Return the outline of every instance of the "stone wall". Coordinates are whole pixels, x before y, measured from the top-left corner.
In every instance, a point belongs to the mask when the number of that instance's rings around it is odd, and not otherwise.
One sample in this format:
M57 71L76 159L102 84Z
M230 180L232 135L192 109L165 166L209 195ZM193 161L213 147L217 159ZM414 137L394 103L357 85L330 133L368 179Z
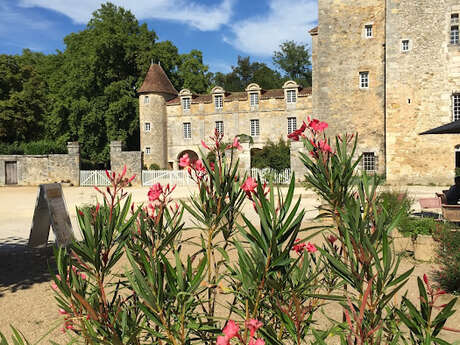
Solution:
M235 136L241 134L250 135L250 120L259 119L260 135L253 137L254 141L253 147L262 148L270 140L276 143L280 138L287 140L288 129L287 124L287 117L296 117L297 127L312 113L312 97L308 96L299 96L296 103L288 106L283 98L261 99L257 108L250 108L248 100L234 100L230 102L224 102L224 108L216 113L213 103L192 104L189 113L183 113L181 105L167 105L168 119L168 161L176 170L178 166L178 160L184 150L192 150L199 154L202 139L206 140L213 134L216 121L224 121L224 142L232 142ZM184 139L183 122L191 122L192 139Z
M142 152L138 151L122 151L122 141L112 141L110 145L110 154L111 170L117 173L121 173L126 165L127 169L126 177L130 177L135 174L136 178L132 181L132 185L136 185L137 186L142 185Z
M318 34L312 32L313 40L313 114L321 120L329 123L328 135L359 132L358 153L367 152L374 152L377 158L378 173L385 173L384 148L384 71L385 15L385 0L319 0ZM359 72L369 72L369 88L359 88ZM373 34L371 38L365 37L365 25L372 25Z
M17 172L17 185L37 185L46 183L65 182L78 186L79 182L80 160L78 143L74 142L69 142L67 146L69 154L32 155L0 155L0 185L5 185L6 181L6 174L5 167L7 162L16 162Z
M420 183L450 184L453 182L455 163L455 146L460 144L460 135L430 135L418 136L419 133L452 121L452 94L460 91L460 45L451 46L449 38L451 13L460 13L460 4L458 0L402 0L398 1L388 1L387 17L387 156L388 181L395 184ZM409 51L405 52L401 50L402 40L409 40Z

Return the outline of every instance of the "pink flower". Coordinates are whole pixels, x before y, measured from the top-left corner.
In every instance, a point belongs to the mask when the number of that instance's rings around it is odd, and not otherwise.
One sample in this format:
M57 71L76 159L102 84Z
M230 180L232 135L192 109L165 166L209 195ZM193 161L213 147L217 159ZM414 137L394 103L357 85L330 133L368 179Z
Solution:
M302 136L304 131L306 130L307 126L307 124L303 120L302 126L298 129L290 133L287 137L295 141L299 141L300 136Z
M328 140L323 140L318 142L318 147L323 153L329 152L330 153L332 153L331 147L329 145L327 141Z
M155 183L150 189L148 193L148 197L150 202L158 200L161 195L163 192L163 188L160 183Z
M317 250L316 246L313 244L309 242L308 242L306 246L306 250L310 253L315 253Z
M56 291L58 288L57 284L53 281L52 283L51 281L51 285L52 289Z
M180 158L179 165L180 167L185 168L190 167L191 164L190 159L187 153Z
M429 284L428 278L426 274L424 274L423 277L423 279L426 285L428 286Z
M86 276L84 273L80 273L80 275L81 279L86 280L87 277Z
M256 187L257 189L257 184L255 179L251 177L248 177L241 187L246 193L246 194L250 194L251 192L255 192Z
M203 141L205 140L201 140L201 145L206 149L210 150L209 146Z
M233 143L233 144L227 146L226 149L235 148L239 150L240 151L244 150L242 149L244 148L240 145L239 138L237 137L235 137Z
M259 328L263 326L263 323L259 321L256 319L251 319L248 321L246 321L246 326L250 331L250 337L254 337L255 334Z
M206 169L202 161L203 160L197 160L195 163L194 167L197 172L204 173L206 172Z
M61 308L58 310L59 314L64 315L68 314L67 313L64 309Z
M329 125L325 122L322 122L317 119L310 119L308 116L307 121L309 122L308 127L312 129L315 132L321 132L325 130L328 126Z
M250 340L249 345L265 345L265 343L263 339L258 338L258 339L255 340L255 341L252 339Z
M307 244L303 243L299 243L300 241L300 239L296 239L293 246L291 250L295 251L297 254L301 255L303 251L304 251L307 246Z
M218 336L217 339L217 345L227 345L229 344L229 340L231 340L226 336Z
M224 328L222 332L225 334L228 339L230 339L238 335L239 330L239 326L232 320L229 320Z
M331 235L326 239L332 244L330 245L334 244L334 243L337 239L337 237L333 235Z

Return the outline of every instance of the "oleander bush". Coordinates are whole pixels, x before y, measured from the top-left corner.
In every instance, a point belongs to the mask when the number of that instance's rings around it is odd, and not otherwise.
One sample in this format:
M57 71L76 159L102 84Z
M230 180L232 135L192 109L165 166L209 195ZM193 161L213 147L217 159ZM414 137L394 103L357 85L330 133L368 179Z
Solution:
M312 344L370 345L405 344L449 344L440 338L440 332L454 311L455 298L442 307L436 304L437 297L446 292L432 287L426 276L419 283L419 304L396 296L405 296L405 286L414 269L400 270L401 258L394 252L389 234L398 224L403 210L393 213L378 201L378 188L382 180L375 176L357 175L356 168L361 158L356 158L357 136L337 136L332 143L325 135L326 123L309 119L300 128L289 135L290 140L303 140L305 150L301 157L306 169L306 180L323 200L320 218L328 218L327 222L306 222L300 198L295 198L295 176L284 191L247 176L239 169L238 152L241 148L238 138L228 145L222 144L222 136L217 132L208 140L202 142L201 158L193 163L187 154L180 158L180 164L196 183L196 192L179 205L173 200L174 186L156 184L149 189L146 204L135 205L125 189L134 177L126 177L126 169L119 174L106 172L112 186L102 190L97 188L102 201L95 206L76 209L83 240L55 250L58 273L51 283L62 320L62 331L72 333L79 343L94 344L253 345ZM27 343L22 333L14 331L13 344ZM252 207L256 216L249 217L246 207ZM185 212L192 218L190 224L184 221ZM435 318L432 312L435 308L440 312ZM0 335L1 345L8 341Z
M436 280L442 288L449 292L458 294L460 291L460 231L451 229L449 226L438 233L437 238L439 242L437 256L440 267L435 276Z

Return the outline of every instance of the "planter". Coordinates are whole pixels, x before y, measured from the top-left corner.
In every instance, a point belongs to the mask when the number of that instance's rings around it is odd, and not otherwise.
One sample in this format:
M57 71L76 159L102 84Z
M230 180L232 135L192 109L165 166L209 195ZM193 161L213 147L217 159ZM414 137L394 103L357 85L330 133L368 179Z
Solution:
M402 236L398 230L394 230L392 234L394 248L397 253L408 251L413 252L414 250L414 242L411 237L408 237Z
M414 245L414 256L416 260L425 261L432 261L435 259L436 251L436 243L431 235L418 235Z

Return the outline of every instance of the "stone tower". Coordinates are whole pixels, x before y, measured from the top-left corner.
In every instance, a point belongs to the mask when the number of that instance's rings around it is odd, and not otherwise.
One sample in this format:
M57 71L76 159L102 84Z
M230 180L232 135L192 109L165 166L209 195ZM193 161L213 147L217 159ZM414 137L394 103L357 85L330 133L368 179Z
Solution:
M158 164L163 169L167 169L167 121L166 102L171 99L176 97L178 93L159 64L151 64L144 81L138 92L139 96L140 146L144 158L143 161L148 168L152 163Z

